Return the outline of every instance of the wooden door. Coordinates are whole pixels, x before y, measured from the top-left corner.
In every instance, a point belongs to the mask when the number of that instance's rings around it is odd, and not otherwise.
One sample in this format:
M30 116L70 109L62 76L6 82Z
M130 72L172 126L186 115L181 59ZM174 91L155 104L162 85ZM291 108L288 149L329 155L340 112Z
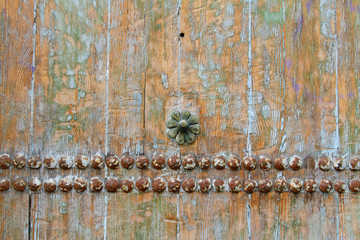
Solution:
M107 0L1 0L0 4L1 14L0 69L0 168L0 235L2 239L359 239L360 204L359 189L359 135L360 5L359 1L311 0L282 1L278 0L188 0ZM193 144L181 145L167 136L166 122L174 111L187 110L198 117L201 130ZM210 169L204 170L204 163L200 159L211 161ZM146 165L146 160L150 162L145 170L138 167L139 161ZM263 156L270 158L271 168L266 170L267 159Z

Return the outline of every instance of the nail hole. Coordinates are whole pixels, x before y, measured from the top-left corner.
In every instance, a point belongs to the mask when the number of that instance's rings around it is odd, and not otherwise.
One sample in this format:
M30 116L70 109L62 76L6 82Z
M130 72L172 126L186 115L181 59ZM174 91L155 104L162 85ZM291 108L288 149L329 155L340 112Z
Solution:
M184 33L180 33L180 37L184 37L186 35Z

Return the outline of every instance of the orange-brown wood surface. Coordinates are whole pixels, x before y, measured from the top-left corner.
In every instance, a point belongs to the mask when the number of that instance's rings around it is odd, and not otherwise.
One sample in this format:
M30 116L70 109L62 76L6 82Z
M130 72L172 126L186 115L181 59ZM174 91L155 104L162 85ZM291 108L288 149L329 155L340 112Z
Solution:
M359 171L320 171L317 164L320 156L343 157L347 160L354 155L359 155L360 84L360 2L343 0L240 0L106 0L0 0L0 154L52 157L84 155L90 157L96 154L138 157L143 154L150 159L157 154L183 157L189 154L212 157L217 154L240 157L267 155L273 157L299 155L304 161L304 167L298 171L272 169L268 171L257 169L253 171L222 169L171 170L167 165L163 170L131 168L76 169L22 168L0 169L0 177L9 179L38 177L42 180L84 177L87 181L96 176L105 181L108 177L128 178L135 182L140 176L152 179L156 177L200 180L204 178L227 180L235 176L242 180L313 178L318 182L325 178L333 181L359 179ZM53 193L29 191L18 192L12 189L0 193L0 239L360 239L360 195L347 190L344 194L319 192L294 194L290 192L248 193L215 192L213 188L209 193L187 193L181 190L179 194L134 191L130 193L101 191L77 193L74 189L67 193L57 190ZM167 136L165 123L172 111L186 109L199 116L202 131L192 145L179 146Z

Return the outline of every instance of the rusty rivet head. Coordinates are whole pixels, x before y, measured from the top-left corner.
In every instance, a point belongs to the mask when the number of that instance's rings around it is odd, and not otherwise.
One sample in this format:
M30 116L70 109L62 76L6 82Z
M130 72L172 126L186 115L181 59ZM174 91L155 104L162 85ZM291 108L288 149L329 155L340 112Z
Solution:
M163 155L157 155L152 158L152 163L151 161L153 168L154 168L158 170L160 170L164 168L165 167L165 163L166 163L165 159Z
M225 190L225 182L221 179L215 179L213 183L215 191L217 192L221 192Z
M346 161L345 159L341 157L337 157L334 161L333 164L334 168L338 171L342 171L345 170L346 166Z
M128 193L132 191L134 187L134 184L132 180L128 179L124 179L122 180L121 180L120 184L120 188L123 192ZM145 181L147 180L146 178Z
M26 186L27 184L25 179L20 177L16 177L13 181L12 185L14 190L17 191L23 192L26 188Z
M106 179L105 184L105 189L109 192L117 192L120 187L120 184L117 178L113 177L110 177Z
M128 169L128 170L132 168L134 164L134 159L130 156L125 155L123 156L122 156L120 160L121 164L121 165L124 169Z
M349 166L351 170L355 171L360 170L360 160L359 156L355 156L351 157L351 158L349 162Z
M44 182L44 189L45 191L50 193L55 191L57 187L56 181L52 178L48 178L50 179L46 179Z
M73 186L76 192L80 193L86 191L87 189L87 185L88 183L86 179L82 177L78 177L74 180L73 185Z
M56 168L57 163L55 159L53 158L55 157L50 156L46 156L43 161L44 166L49 169L53 169Z
M60 179L58 186L61 191L64 192L68 192L72 190L72 182L69 178L65 177L65 178Z
M75 158L74 163L75 161L75 166L79 169L86 169L89 164L89 158L87 156L83 155L77 155Z
M42 183L39 178L35 177L31 178L28 182L28 184L29 190L36 192L34 191L39 191L41 189Z
M181 185L181 181L180 180L175 178L171 178L168 182L168 191L172 193L178 193L180 189Z
M211 160L207 157L203 156L204 157L200 157L197 162L198 166L203 170L206 170L210 168L211 164Z
M275 180L273 186L275 191L281 193L286 191L288 186L288 185L285 179L281 178L279 178Z
M0 192L6 191L10 189L10 183L9 179L5 178L1 178L3 179L0 179Z
M193 143L200 133L201 129L199 122L199 118L195 114L191 113L187 110L180 111L174 111L170 114L170 118L166 121L166 125L167 129L166 132L169 138L170 138L180 145Z
M149 159L145 156L138 156L135 162L135 165L138 166L136 167L140 169L144 169L148 168L149 164Z
M41 167L42 163L41 157L39 155L35 155L31 157L30 157L28 161L29 167L33 169L39 169Z
M323 156L319 158L318 165L320 169L324 171L328 171L331 168L332 164L331 160L330 158L326 156Z
M240 159L236 156L233 155L229 157L227 161L227 164L230 169L235 171L239 169L240 169L241 164L240 163Z
M298 156L295 155L291 157L289 161L289 165L292 170L296 171L302 168L303 162L303 160Z
M224 156L220 155L218 155L214 157L213 161L213 165L215 169L220 170L224 169L226 164L226 160Z
M0 155L0 168L3 169L8 169L10 167L11 163L11 159L9 155L7 154L4 154Z
M90 183L90 187L89 187L92 192L100 192L103 188L103 183L100 179L99 177L93 177L92 179L91 177Z
M250 156L246 157L245 156L243 163L244 168L249 171L255 170L257 165L257 162L255 158Z
M270 158L269 157L265 155L261 155L259 158L259 168L262 170L266 170L264 171L270 170L272 166L272 162Z
M350 181L349 186L350 191L355 192L359 192L360 190L360 180L358 179L354 179Z
M262 179L258 181L258 187L259 191L263 193L267 193L271 191L272 187L272 182L268 179Z
M182 184L182 187L185 192L190 193L194 192L196 188L196 183L194 179L185 179Z
M13 158L12 162L15 167L19 169L21 169L25 167L26 163L26 159L24 155L22 154L18 154Z
M331 181L327 179L324 179L320 181L319 186L320 191L321 191L325 193L329 193L332 189L332 183Z
M181 161L179 157L175 155L172 156L167 159L167 163L170 169L174 170L178 170L179 169L181 165Z
M201 193L205 193L209 192L212 186L211 185L211 180L208 178L203 178L205 179L201 179L198 184L199 184L199 190Z
M241 181L237 178L230 178L228 182L229 190L229 191L233 193L237 193L241 191ZM215 188L216 190L216 185Z
M247 193L252 193L256 190L257 186L257 182L251 179L247 179L244 183L244 191Z
M274 163L274 167L278 170L284 170L288 167L288 163L287 158L283 156L278 156L280 157L275 158Z
M334 188L336 192L340 193L344 193L346 190L346 183L343 181L339 180L334 183Z
M118 157L115 155L109 155L108 157L107 155L105 162L106 162L106 166L110 169L115 169L119 168L120 161Z
M95 156L92 156L90 160L90 164L91 168L96 169L101 169L103 168L105 164L104 163L104 158L102 156L98 155L93 155Z
M317 187L316 185L316 181L313 179L306 179L304 182L304 190L309 193L313 193L315 192Z
M197 160L195 156L188 154L190 155L185 156L182 161L183 168L186 170L191 170L195 168L197 164Z
M141 177L137 179L135 185L137 189L141 192L145 192L149 189L150 185L150 181L147 179L149 178Z
M161 193L166 189L166 184L163 178L158 177L154 179L152 183L152 188L154 192Z
M303 181L299 179L295 178L293 179L291 179L289 185L289 190L294 193L300 193L303 186Z
M70 156L66 155L65 156L61 156L58 163L60 168L63 169L68 169L72 168L73 162Z

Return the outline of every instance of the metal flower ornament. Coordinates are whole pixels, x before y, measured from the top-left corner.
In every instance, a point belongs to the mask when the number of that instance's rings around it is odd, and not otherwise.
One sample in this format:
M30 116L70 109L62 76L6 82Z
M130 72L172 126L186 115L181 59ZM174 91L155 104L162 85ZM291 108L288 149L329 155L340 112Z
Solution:
M170 117L166 122L167 132L168 137L176 141L176 143L180 145L189 144L193 143L201 132L201 128L199 124L199 119L197 115L191 113L187 110L183 110L181 111L175 111L171 112Z

